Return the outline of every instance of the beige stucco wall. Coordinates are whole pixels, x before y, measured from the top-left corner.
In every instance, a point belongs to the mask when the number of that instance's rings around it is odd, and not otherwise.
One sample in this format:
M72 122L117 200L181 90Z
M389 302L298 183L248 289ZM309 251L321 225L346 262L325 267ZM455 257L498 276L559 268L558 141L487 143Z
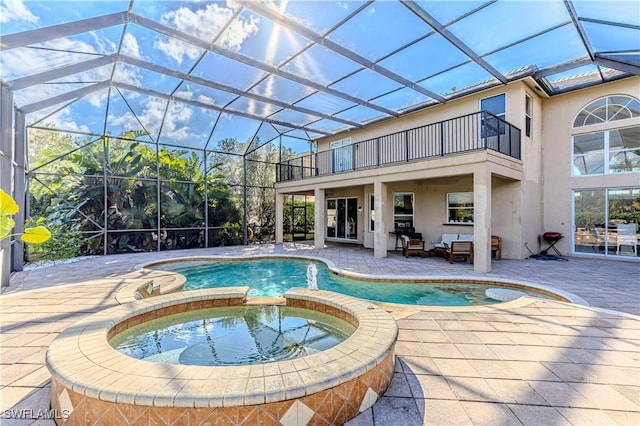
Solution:
M454 192L473 192L473 175L459 175L442 178L437 178L413 181L405 181L392 183L388 185L389 198L385 204L389 207L384 212L386 223L393 224L393 193L400 192L414 193L415 211L415 229L422 234L427 249L433 248L433 242L439 242L443 233L473 234L473 227L468 225L456 225L446 224L446 194ZM522 250L519 248L521 237L519 222L511 219L521 215L520 202L520 186L518 182L494 177L492 181L492 222L491 226L492 234L501 236L503 240L503 257L510 258L520 258ZM373 185L365 185L364 194L366 200L363 218L363 245L368 248L373 248L374 244L373 233L368 231L368 200L369 194L373 193ZM387 247L392 250L395 246L395 236L388 235Z
M527 256L523 243L526 239L534 241L542 228L542 200L541 137L541 99L538 91L534 90L535 82L528 79L481 92L473 95L360 129L318 141L318 151L328 150L331 142L350 137L353 143L479 111L481 99L506 93L506 120L522 129L522 162L516 161L507 167L519 170L511 176L514 180L493 178L491 234L503 236L504 257L522 258ZM473 192L473 161L459 156L451 156L420 163L359 171L347 174L349 181L363 184L363 215L359 219L359 242L370 249L374 247L373 233L368 231L368 194L373 193L372 179L381 178L388 183L389 198L384 217L390 228L393 222L392 199L394 192L415 192L416 231L422 233L429 246L431 241L440 241L442 233L458 233L473 234L473 228L469 226L445 224L446 206L446 194L450 192ZM531 137L525 137L525 93L533 100L533 121ZM345 179L345 175L321 177L315 181L322 186L331 187L330 181ZM389 234L387 248L394 249L395 237ZM424 170L428 166L431 170Z
M473 227L458 225L445 225L446 193L474 191L473 172L484 166L492 176L490 233L503 237L503 257L521 259L530 254L525 245L536 254L548 245L539 238L544 231L560 231L567 237L557 245L563 253L571 254L572 214L572 190L578 188L591 188L640 186L640 178L637 173L571 178L571 134L573 120L580 109L595 99L612 94L628 94L640 98L640 76L572 92L550 98L536 88L535 80L527 79L488 90L437 106L319 141L319 151L328 150L330 142L348 137L357 142L479 111L480 99L506 92L508 121L522 130L522 161L489 152L446 156L441 158L288 182L282 182L277 185L279 191L292 192L318 187L324 188L335 196L358 196L358 205L364 207L358 218L358 242L369 248L374 248L374 234L368 231L369 194L373 192L373 181L386 182L388 195L383 215L387 230L393 229L393 192L414 192L415 196L416 231L422 233L429 246L431 241L439 241L442 233L474 233ZM525 95L530 96L533 104L531 136L525 136ZM395 244L395 236L388 234L387 247L392 250ZM582 132L598 130L597 125ZM628 124L640 124L639 118Z
M543 192L544 205L543 209L545 230L562 232L566 237L557 244L563 253L568 254L572 252L572 190L577 189L587 189L640 186L640 173L612 174L608 175L572 177L572 126L577 113L591 102L602 97L617 94L624 94L640 98L640 77L634 77L550 98L544 102L542 137L543 142L542 157L542 164L544 177ZM616 121L615 127L625 127L629 125L640 125L640 118ZM581 127L576 133L588 133L604 129L601 125Z
M531 89L527 84L534 84L533 80L523 80L487 90L442 104L408 114L398 118L394 118L359 129L353 129L348 132L339 134L330 138L320 139L318 143L318 151L328 150L331 142L349 138L354 142L362 141L379 136L414 128L468 114L480 111L480 100L500 94L505 92L507 101L506 110L506 120L524 130L524 105L523 94L526 89L532 96L537 97L537 92Z

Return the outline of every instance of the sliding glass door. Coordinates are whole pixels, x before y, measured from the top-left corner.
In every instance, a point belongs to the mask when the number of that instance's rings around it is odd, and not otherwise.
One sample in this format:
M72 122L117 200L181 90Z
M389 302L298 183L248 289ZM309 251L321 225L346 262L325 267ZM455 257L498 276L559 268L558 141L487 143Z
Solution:
M640 236L639 232L640 212L640 188L614 188L610 189L591 189L574 191L574 253L588 253L609 256L627 256L638 257L640 253L639 246Z
M326 237L340 239L353 240L357 240L357 198L343 198L327 199L326 220L327 228L326 233Z

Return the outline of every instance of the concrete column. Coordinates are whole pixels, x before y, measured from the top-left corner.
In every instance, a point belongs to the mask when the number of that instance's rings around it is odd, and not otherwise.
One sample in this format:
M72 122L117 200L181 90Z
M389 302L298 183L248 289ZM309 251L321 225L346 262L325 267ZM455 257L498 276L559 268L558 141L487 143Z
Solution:
M13 92L5 86L0 86L0 189L9 195L13 195L12 186L12 180L13 140L12 136L13 122ZM11 269L11 238L5 238L0 241L0 286L5 287L9 285Z
M490 238L491 234L491 200L492 196L491 191L491 173L487 167L482 166L473 173L474 195L474 272L483 273L490 272L491 268L491 251L490 246L491 242Z
M276 244L283 244L283 223L284 217L283 213L284 207L284 195L276 190L275 209L275 240Z
M26 179L25 167L26 161L26 137L25 118L24 113L16 110L15 119L15 140L14 161L16 164L14 171L14 190L16 202L18 203L20 210L14 217L15 221L15 233L20 233L24 232L24 222L27 217L27 206ZM20 240L16 240L13 249L13 270L22 271L24 264L24 243Z
M325 189L321 188L315 188L314 193L315 204L314 205L314 214L315 218L314 229L314 244L315 248L321 249L325 247L325 229L326 225L325 220Z
M374 236L374 258L382 258L387 257L387 248L388 236L384 218L384 213L387 200L387 184L376 180L374 183L374 206L375 214L374 225L375 229Z

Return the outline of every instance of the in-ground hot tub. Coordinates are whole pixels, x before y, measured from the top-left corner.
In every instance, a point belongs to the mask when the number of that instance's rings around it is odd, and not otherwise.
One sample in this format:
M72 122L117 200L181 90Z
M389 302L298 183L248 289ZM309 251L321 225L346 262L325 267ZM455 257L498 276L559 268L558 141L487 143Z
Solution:
M187 365L151 362L133 358L117 351L109 344L109 340L131 328L152 320L176 314L220 307L243 306L248 288L233 287L171 294L132 302L94 314L66 329L52 343L47 354L47 365L52 375L52 408L68 413L67 424L83 424L97 422L113 424L136 423L182 423L203 424L209 422L261 424L306 424L314 422L340 424L370 407L387 388L394 373L394 348L398 326L389 314L372 303L331 292L293 289L285 294L286 307L319 312L344 320L355 327L355 331L343 341L330 348L292 359L246 365L220 366Z
M351 323L331 315L306 309L277 305L252 304L244 306L218 307L171 315L146 322L128 329L112 338L109 343L120 352L137 359L168 364L217 366L232 365L251 365L298 358L328 349L347 339L356 329Z

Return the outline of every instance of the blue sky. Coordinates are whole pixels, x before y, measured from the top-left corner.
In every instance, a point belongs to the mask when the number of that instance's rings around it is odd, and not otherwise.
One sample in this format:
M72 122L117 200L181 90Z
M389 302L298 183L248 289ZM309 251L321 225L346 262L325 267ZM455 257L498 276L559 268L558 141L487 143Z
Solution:
M130 57L220 83L268 98L288 102L297 101L299 106L350 121L365 121L386 116L384 109L399 110L434 101L428 96L412 89L402 89L399 83L365 68L355 60L328 49L245 8L236 16L233 2L192 1L188 2L135 0L131 12L233 53L240 54L313 82L370 102L366 106L326 93L313 94L314 88L215 54L135 24L112 26L38 44L36 48L19 48L3 51L0 60L2 80L7 81L118 52ZM108 116L107 130L130 128L148 130L153 140L173 140L178 143L208 137L215 122L244 138L237 128L257 128L261 121L199 108L197 104L226 107L262 118L267 116L329 131L345 128L344 122L290 110L281 111L281 107L208 87L137 67L119 64L112 78L117 82L149 89L168 95L172 94L193 103L170 102L168 115L166 99L137 93L97 91L49 116L58 106L32 114L65 129L100 133L101 117ZM272 6L302 26L405 78L440 96L448 96L465 87L497 80L485 69L469 61L467 56L404 6L394 1L376 1L333 32L328 31L364 4L360 1L326 1L279 1ZM500 0L446 26L447 30L503 75L527 66L543 68L587 56L587 51L573 25L563 1L506 1ZM2 0L0 4L0 36L128 10L130 1L42 1ZM640 1L573 1L578 17L591 19L582 23L595 52L640 49ZM14 98L19 107L111 78L114 66L105 66L60 79L53 84L43 84L17 91ZM486 3L478 1L417 1L418 5L444 25ZM606 25L593 20L621 22L625 27ZM110 95L113 103L108 113L105 104Z

